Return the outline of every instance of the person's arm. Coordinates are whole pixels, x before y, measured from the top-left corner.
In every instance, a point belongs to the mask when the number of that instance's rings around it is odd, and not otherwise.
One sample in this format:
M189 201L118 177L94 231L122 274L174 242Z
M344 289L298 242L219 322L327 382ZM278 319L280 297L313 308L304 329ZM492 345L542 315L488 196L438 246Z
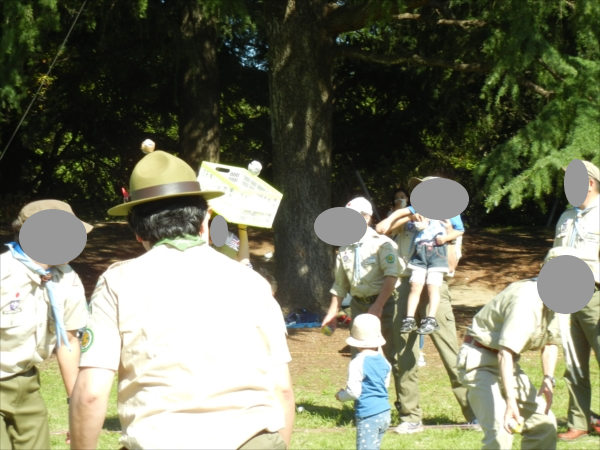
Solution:
M511 430L508 426L509 421L514 418L515 421L519 422L520 413L516 401L516 391L513 378L514 366L513 352L508 348L501 345L498 354L498 359L502 383L506 398L506 409L504 419L504 427L507 432L512 434Z
M240 245L239 243L238 261L245 265L250 265L250 259L249 244L247 230L247 225L238 225L239 239Z
M389 217L388 217L377 224L376 231L381 234L388 234L395 230L399 228L405 223L411 220L420 220L420 216L409 207L394 211Z
M558 355L558 345L550 344L543 347L542 352L542 367L544 376L548 375L553 378ZM551 380L547 378L544 378L541 386L538 392L538 396L544 395L546 399L546 407L545 414L549 413L553 400L553 388Z
M285 419L285 428L279 431L288 448L290 448L291 437L294 425L295 415L295 399L288 364L281 364L274 367L275 387L275 392L277 397L283 408Z
M70 352L64 343L57 349L56 353L59 367L66 391L67 397L71 397L75 382L79 372L80 348L79 340L77 337L77 330L68 330L67 332L68 340L71 351Z
M335 328L335 319L339 311L339 309L342 299L336 295L332 295L330 306L326 315L322 322L322 327L328 324L331 328Z
M348 377L346 389L342 389L335 394L336 399L342 402L357 400L360 396L362 392L362 382L364 378L363 367L364 358L359 355L355 359L350 362L348 370Z
M70 402L69 417L69 424L71 439L71 449L93 449L97 448L98 438L105 419L108 401L114 378L114 371L110 370L90 367L82 367L76 381Z
M384 306L394 290L398 279L398 277L386 276L384 279L383 285L379 294L379 295L373 304L369 307L368 313L375 315L379 318L381 318Z

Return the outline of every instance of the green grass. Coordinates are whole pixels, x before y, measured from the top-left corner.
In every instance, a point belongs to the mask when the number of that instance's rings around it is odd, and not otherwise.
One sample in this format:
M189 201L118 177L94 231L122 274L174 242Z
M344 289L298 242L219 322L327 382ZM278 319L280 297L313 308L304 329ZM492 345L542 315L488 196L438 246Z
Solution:
M297 404L305 408L304 412L297 414L292 442L292 449L355 449L355 431L353 427L353 411L350 403L343 405L334 398L334 394L346 381L340 378L340 370L306 366L300 373L292 373ZM444 370L436 356L427 354L428 365L420 370L420 399L424 414L424 425L440 423L464 423L464 419L452 393ZM387 433L382 445L382 449L475 449L481 447L482 433L470 430L451 429L447 430L428 430L417 435L403 436ZM49 413L51 433L65 432L68 428L68 411L65 399L66 395L55 358L40 366L42 382L42 391ZM119 449L119 424L116 406L116 381L110 399L108 413L98 445L99 449ZM558 418L559 431L565 431L568 400L568 392L564 380L558 377L552 410ZM537 387L543 376L538 352L522 355L521 366ZM600 436L591 436L569 443L559 441L558 449L590 449L597 450L600 446ZM600 374L596 365L592 362L593 408L600 411ZM51 439L53 449L68 449L64 434L52 434ZM556 374L564 373L564 361L560 358ZM512 448L520 448L520 436L516 437ZM399 422L395 410L392 414L393 426ZM390 388L390 400L394 389Z

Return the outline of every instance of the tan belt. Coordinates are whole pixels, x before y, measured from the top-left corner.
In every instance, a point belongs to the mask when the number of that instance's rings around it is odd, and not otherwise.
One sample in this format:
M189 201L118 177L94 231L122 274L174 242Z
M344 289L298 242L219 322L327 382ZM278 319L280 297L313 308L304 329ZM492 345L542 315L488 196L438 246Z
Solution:
M374 296L362 297L352 297L355 299L359 302L366 304L373 304L376 300L378 296L379 295L372 295Z
M464 343L470 344L476 347L484 349L497 354L499 350L491 348L484 345L479 342L471 336L469 335L465 335L464 338Z

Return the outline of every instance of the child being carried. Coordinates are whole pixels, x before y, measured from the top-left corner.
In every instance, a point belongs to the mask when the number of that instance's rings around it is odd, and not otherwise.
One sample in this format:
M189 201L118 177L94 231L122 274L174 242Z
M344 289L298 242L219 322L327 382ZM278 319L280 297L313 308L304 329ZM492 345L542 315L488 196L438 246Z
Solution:
M416 248L407 266L413 271L410 280L411 288L407 305L407 317L403 320L400 333L409 333L416 330L417 334L426 335L440 329L435 318L440 301L440 294L439 289L443 282L444 274L449 273L447 246L447 236L452 230L452 226L449 220L437 220L424 218L419 222L414 222L414 226L419 232L415 239ZM414 316L417 308L422 290L427 283L429 298L429 308L427 317L422 320L418 330Z

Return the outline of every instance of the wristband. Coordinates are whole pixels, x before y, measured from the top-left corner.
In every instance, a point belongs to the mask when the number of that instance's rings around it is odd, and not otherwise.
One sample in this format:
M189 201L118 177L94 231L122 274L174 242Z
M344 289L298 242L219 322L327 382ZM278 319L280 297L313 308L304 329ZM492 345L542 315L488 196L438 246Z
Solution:
M546 376L545 374L544 379L549 379L551 382L553 389L556 385L556 380L553 376L547 375Z

